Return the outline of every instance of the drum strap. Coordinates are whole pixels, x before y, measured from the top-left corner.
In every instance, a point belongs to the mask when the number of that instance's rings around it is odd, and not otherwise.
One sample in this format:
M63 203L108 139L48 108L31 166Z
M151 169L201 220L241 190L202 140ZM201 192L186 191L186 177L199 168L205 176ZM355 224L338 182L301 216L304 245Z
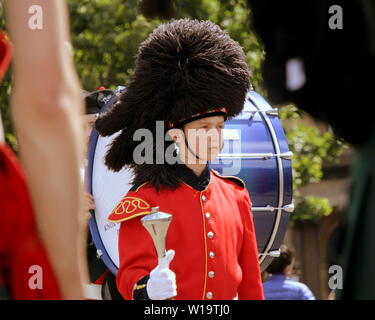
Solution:
M186 137L186 135L184 136L185 140L185 143L189 151L189 153L190 151L192 155L196 157L196 159L197 159L201 160L200 159L193 151L190 147Z

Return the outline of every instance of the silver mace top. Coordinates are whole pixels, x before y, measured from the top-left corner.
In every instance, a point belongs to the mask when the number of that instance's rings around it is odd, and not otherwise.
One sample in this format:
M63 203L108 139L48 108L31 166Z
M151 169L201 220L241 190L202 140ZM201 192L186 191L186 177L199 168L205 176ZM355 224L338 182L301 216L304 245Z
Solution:
M159 211L159 207L152 207L152 213L146 216L141 219L142 224L146 229L149 233L154 243L156 250L158 258L164 258L166 254L166 237L169 226L172 219L172 215Z

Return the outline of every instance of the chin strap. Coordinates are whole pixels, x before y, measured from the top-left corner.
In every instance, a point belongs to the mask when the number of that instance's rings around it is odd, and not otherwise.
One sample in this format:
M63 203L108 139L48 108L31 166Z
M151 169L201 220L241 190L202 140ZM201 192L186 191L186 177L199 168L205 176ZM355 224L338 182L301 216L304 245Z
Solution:
M201 160L193 151L190 147L184 131L184 130L183 128L184 135L185 143L189 151L192 155L196 157L196 159Z

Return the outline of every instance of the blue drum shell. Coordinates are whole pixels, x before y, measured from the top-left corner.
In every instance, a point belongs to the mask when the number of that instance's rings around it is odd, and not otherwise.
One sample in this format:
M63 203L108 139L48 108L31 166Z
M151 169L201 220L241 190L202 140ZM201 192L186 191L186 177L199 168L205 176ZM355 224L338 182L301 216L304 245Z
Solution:
M290 212L293 208L292 201L292 180L291 153L289 149L285 134L280 121L277 110L273 109L261 96L254 91L250 91L246 101L244 111L238 116L226 122L225 130L230 131L229 137L225 141L225 147L214 162L209 165L223 175L231 175L231 168L238 169L233 171L235 175L244 180L252 202L252 214L253 214L260 260L262 271L266 269L273 259L272 252L278 250L283 240L287 227Z

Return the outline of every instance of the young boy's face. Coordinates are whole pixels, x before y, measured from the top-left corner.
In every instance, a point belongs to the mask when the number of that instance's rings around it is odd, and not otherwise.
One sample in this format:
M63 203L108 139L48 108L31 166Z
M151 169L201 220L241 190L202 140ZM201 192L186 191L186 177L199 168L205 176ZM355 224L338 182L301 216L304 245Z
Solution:
M184 132L190 148L201 160L206 161L210 161L214 160L222 148L223 142L224 116L213 116L197 120L191 122L185 125ZM189 151L189 160L192 155ZM185 153L187 151L185 145ZM195 156L194 158L195 162L196 160Z

